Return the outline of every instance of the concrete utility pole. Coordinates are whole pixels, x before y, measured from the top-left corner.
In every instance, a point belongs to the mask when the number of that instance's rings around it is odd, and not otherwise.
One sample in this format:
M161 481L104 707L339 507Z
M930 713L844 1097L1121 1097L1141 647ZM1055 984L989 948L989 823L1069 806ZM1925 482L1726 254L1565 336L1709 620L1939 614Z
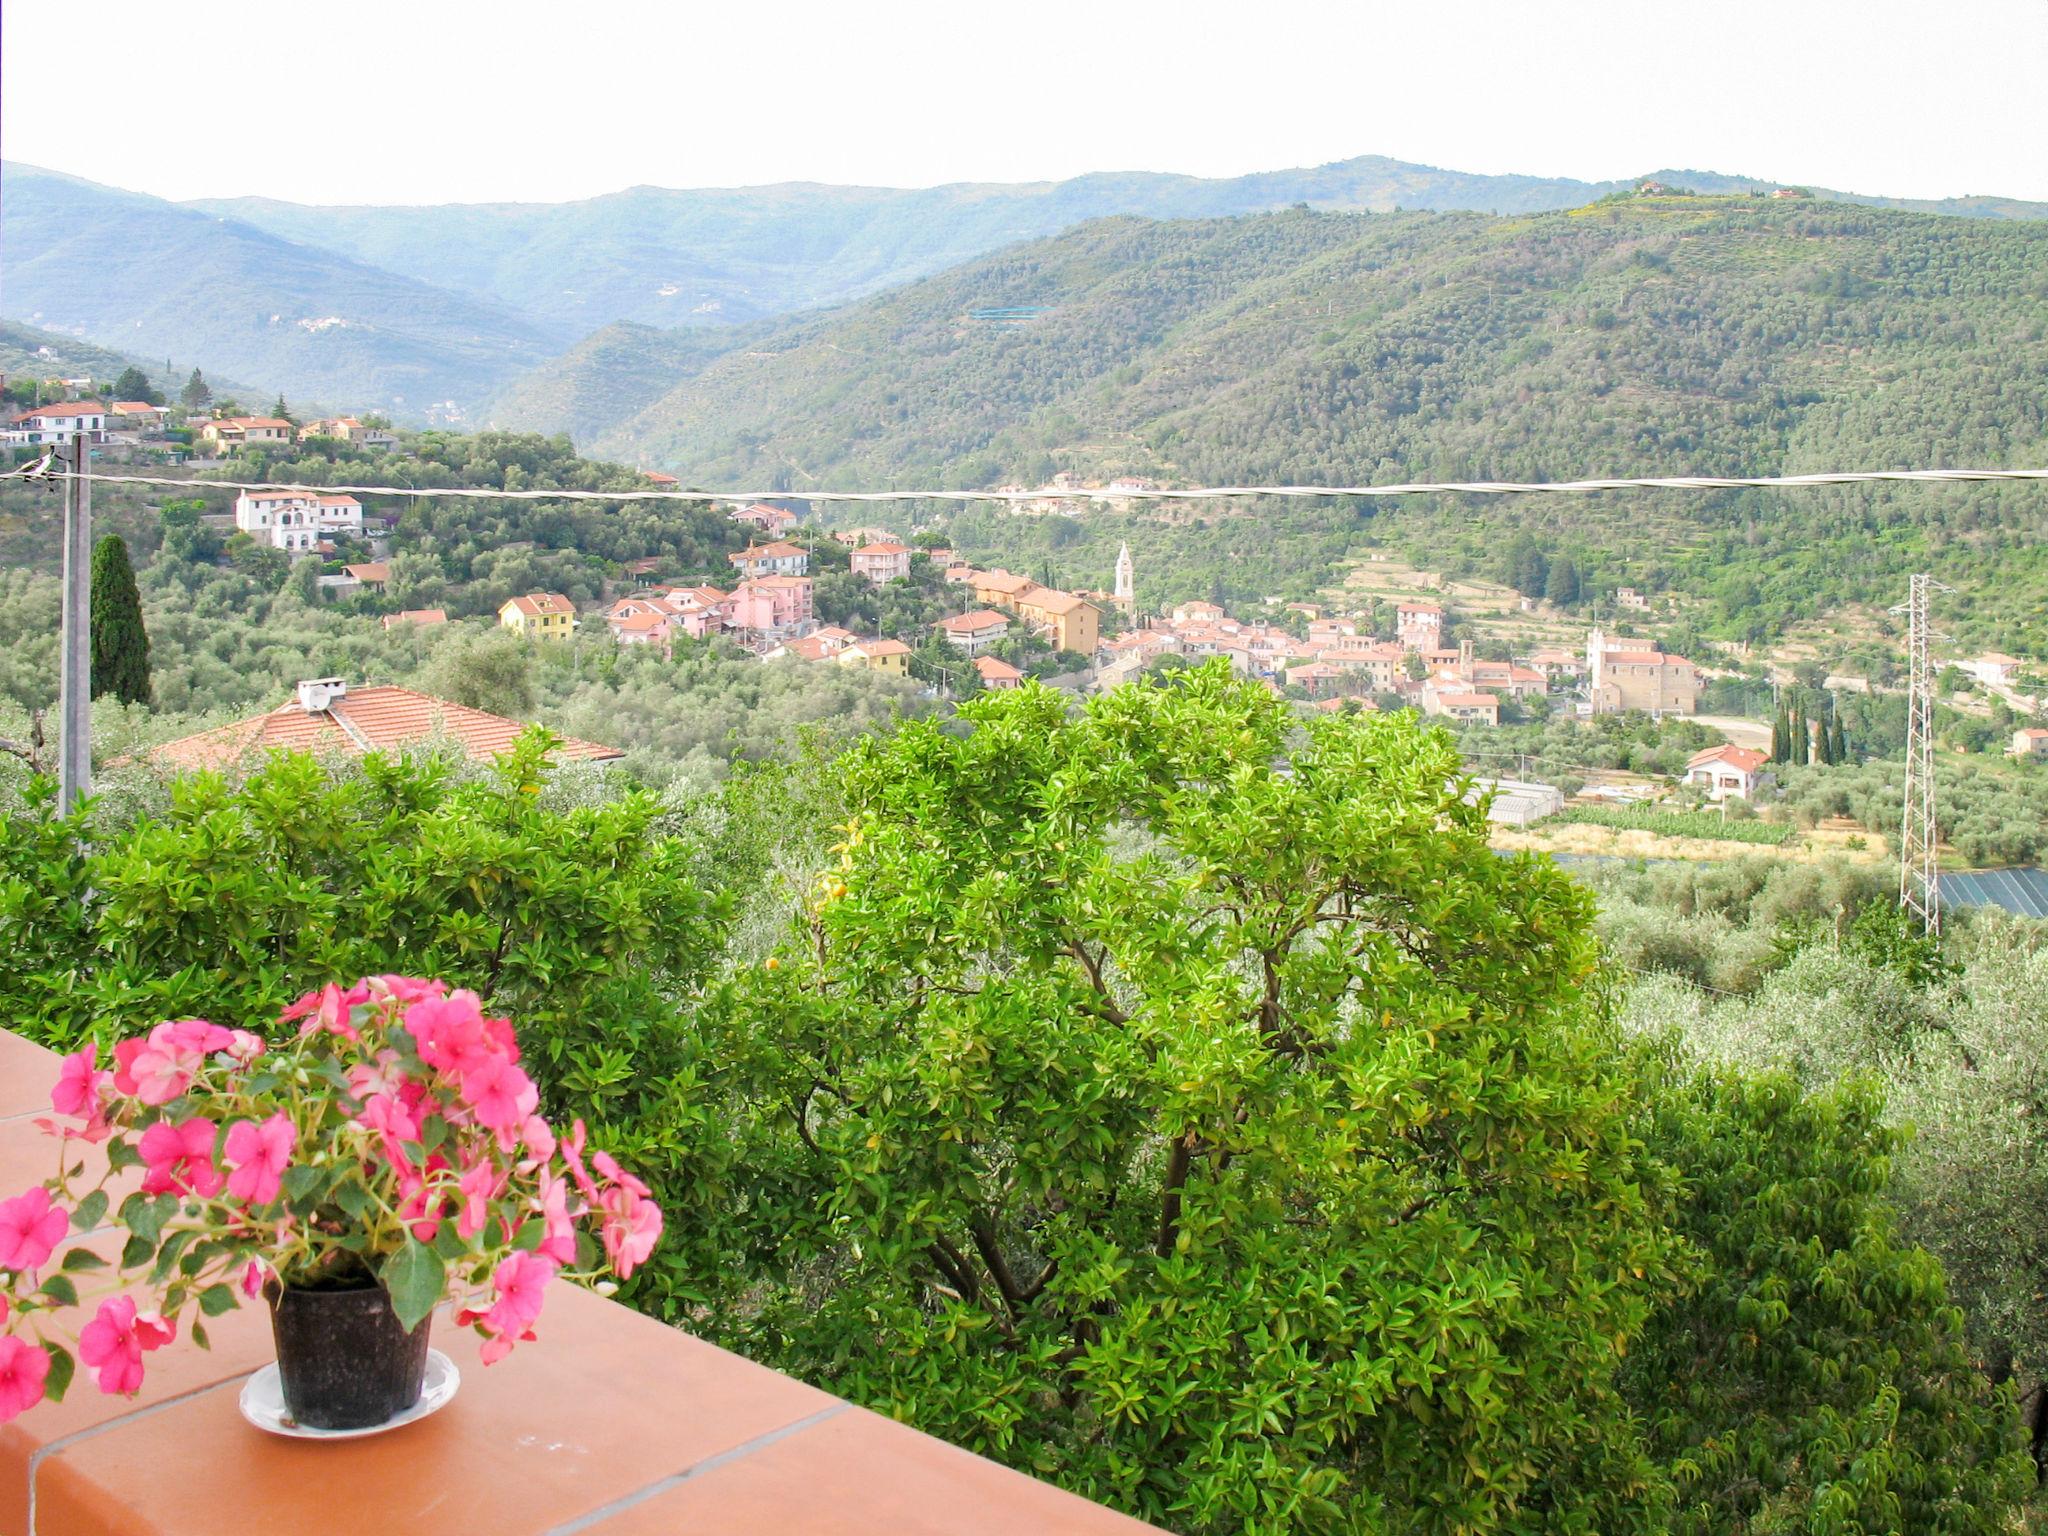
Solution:
M90 790L90 576L91 546L88 432L76 430L69 449L64 495L63 584L60 668L60 749L59 754L60 812L68 814Z

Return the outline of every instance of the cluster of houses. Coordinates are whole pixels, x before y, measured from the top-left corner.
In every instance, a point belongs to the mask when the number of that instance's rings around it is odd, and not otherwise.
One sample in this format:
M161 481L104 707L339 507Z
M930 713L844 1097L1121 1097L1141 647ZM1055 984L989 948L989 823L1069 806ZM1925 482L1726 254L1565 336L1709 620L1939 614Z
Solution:
M78 437L95 444L138 444L164 433L169 423L169 408L144 402L83 400L39 406L13 416L0 431L0 447L67 446ZM297 424L280 417L231 415L192 423L195 442L221 453L249 445L287 445L316 438L342 441L365 449L389 451L399 446L396 434L349 416L328 418Z

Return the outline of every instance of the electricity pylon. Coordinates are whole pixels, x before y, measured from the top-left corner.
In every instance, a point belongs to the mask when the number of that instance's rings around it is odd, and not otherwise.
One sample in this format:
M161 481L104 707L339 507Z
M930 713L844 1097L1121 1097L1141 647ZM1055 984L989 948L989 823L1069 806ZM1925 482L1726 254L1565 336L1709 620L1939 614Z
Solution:
M1926 934L1939 935L1941 919L1933 723L1934 678L1930 657L1929 603L1931 590L1950 590L1925 574L1910 575L1908 600L1904 608L1890 610L1908 617L1909 689L1904 799L1899 857L1901 908L1919 916Z

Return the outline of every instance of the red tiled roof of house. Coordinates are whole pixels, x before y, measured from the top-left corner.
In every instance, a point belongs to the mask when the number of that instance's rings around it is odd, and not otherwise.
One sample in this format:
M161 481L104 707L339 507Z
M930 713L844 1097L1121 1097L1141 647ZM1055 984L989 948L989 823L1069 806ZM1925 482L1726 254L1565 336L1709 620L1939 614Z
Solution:
M1016 595L1037 585L1029 578L998 569L991 571L976 573L972 579L976 588L984 588L1008 595Z
M942 619L935 627L950 633L962 634L975 632L984 629L1008 625L1009 617L1003 613L984 609Z
M363 583L383 583L389 580L391 570L387 562L369 562L360 564L347 565L343 567L345 573Z
M1025 675L1020 669L994 656L982 655L974 658L974 665L984 683L1020 681Z
M765 544L750 546L742 551L733 553L728 556L730 564L738 565L761 559L780 559L806 556L808 552L801 547L785 541L776 541Z
M337 751L356 756L368 751L388 752L441 733L454 740L472 760L487 761L508 749L528 724L397 687L381 686L352 691L334 700L329 710L309 713L295 700L257 717L163 744L145 755L160 766L183 770L220 770L250 761L268 751ZM622 750L568 737L557 750L560 758L599 761L623 757Z
M262 417L232 417L219 419L211 425L240 427L244 429L255 428L290 430L292 425L289 421L280 418Z
M903 654L911 654L911 647L899 640L884 638L860 641L846 649L856 651L866 656L873 657Z
M508 604L527 616L538 616L550 614L575 614L574 604L565 596L557 593L537 593L514 596Z
M1723 762L1745 773L1754 773L1769 760L1766 753L1752 749L1746 749L1724 743L1695 753L1687 761L1688 770L1715 762Z
M60 419L94 415L106 415L108 407L95 402L87 401L44 406L22 413L16 420L30 420L40 418Z
M905 555L911 552L906 546L896 542L883 541L868 544L853 550L853 557L857 559L866 556L888 556Z
M1020 605L1027 605L1050 614L1063 614L1071 612L1082 606L1090 606L1082 599L1068 592L1034 585L1028 590L1015 595Z
M1430 614L1440 614L1444 611L1440 605L1424 602L1404 603L1397 605L1397 613Z
M118 401L112 403L110 410L124 414L153 414L162 408L143 401Z
M427 626L447 623L447 616L444 609L435 608L420 610L404 610L397 614L384 616L381 622L383 629L389 630L403 624Z
M1498 698L1491 693L1472 691L1440 691L1435 695L1440 706L1455 708L1468 708L1498 706Z
M641 471L643 478L656 486L675 486L679 484L677 477L660 472L650 471Z

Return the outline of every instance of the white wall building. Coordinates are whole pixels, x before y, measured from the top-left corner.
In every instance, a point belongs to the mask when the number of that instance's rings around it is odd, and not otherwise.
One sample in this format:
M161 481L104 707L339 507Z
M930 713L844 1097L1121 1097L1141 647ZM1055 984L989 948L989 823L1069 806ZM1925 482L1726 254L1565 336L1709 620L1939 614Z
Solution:
M237 529L274 548L297 554L314 553L323 539L359 538L362 530L362 506L352 495L327 496L297 491L242 492L234 503Z

